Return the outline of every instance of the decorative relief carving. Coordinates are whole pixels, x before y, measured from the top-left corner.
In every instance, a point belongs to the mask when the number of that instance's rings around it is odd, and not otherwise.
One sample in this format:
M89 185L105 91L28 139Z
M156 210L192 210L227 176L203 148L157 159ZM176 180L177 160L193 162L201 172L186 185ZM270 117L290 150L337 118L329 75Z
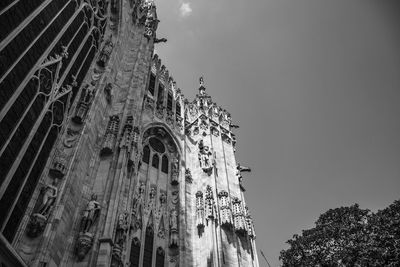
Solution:
M200 166L203 170L203 171L209 175L211 175L213 167L214 167L214 162L212 157L212 153L209 148L209 147L204 145L202 140L200 140L198 147L199 148L199 152L198 156L199 158Z
M245 208L246 218L247 232L249 237L253 239L257 238L256 237L255 233L254 224L249 210L247 206Z
M215 205L214 198L211 186L209 185L207 185L205 197L205 215L207 219L214 219L215 217Z
M165 229L164 220L164 216L161 216L161 218L159 224L157 235L159 238L164 239L165 239Z
M52 165L49 171L49 173L52 177L60 179L64 177L67 171L67 166L69 158L69 154L66 153L65 150L60 147L58 147L55 151L55 155L53 159Z
M66 135L64 139L63 143L66 148L72 148L76 143L78 139L79 135L79 131L71 130L73 129L69 128L68 127Z
M179 159L177 157L173 157L172 159L171 166L171 184L174 185L178 185L179 183Z
M157 118L162 119L164 118L164 111L165 109L163 105L157 105L155 114Z
M38 208L37 207L37 212L33 213L30 219L29 223L27 227L27 235L32 238L39 236L43 231L47 223L47 221L50 215L51 209L53 208L58 192L58 188L54 185L46 185L41 188L41 202Z
M228 193L229 192L223 191L222 191L218 193L219 202L220 210L220 215L221 225L225 226L230 227L232 226L232 222L231 217L232 217L229 200Z
M144 198L145 188L146 186L144 182L140 181L137 190L133 199L132 210L131 229L132 227L133 232L135 232L139 229L142 229L142 207L144 202Z
M147 205L146 210L146 214L148 214L152 211L154 210L155 204L155 200L156 192L157 190L155 186L151 186L149 192L149 196Z
M174 114L173 112L168 110L167 112L166 119L167 125L168 123L171 127L173 125L174 121Z
M246 232L246 222L244 217L243 210L241 203L241 199L240 201L237 197L235 198L234 198L232 202L233 208L233 218L235 230L237 232L240 234L245 234Z
M170 212L170 218L169 222L170 228L170 234L169 247L172 248L177 248L179 245L179 239L178 220L178 212L176 209L172 209Z
M176 118L176 128L181 131L183 130L183 119L182 117L177 115Z
M204 206L203 193L200 191L199 190L196 194L196 224L198 228L201 228L205 226L204 219L205 221Z
M111 104L112 102L112 96L113 88L111 83L109 83L105 86L104 91L105 97L108 104Z
M109 60L111 53L113 49L114 45L112 42L112 36L110 35L108 39L107 39L101 52L98 59L97 63L100 67L104 68L107 64Z
M101 151L101 155L109 155L113 153L114 146L117 136L119 128L120 120L118 116L114 115L110 117L107 127L106 131L103 145Z
M81 220L79 232L79 236L76 245L76 252L78 260L82 260L90 249L93 243L93 227L99 216L101 207L97 200L97 195L93 194L90 201L88 201Z
M82 89L82 90L79 101L76 108L74 116L72 119L75 123L79 124L83 123L85 119L90 106L93 100L95 92L95 89L93 85L86 84Z
M146 95L145 102L145 109L151 112L153 111L154 107L154 100L151 98L147 96Z
M190 169L186 168L185 171L185 181L190 184L193 182L192 174L191 173Z
M237 164L236 169L237 169L236 174L237 177L239 182L239 185L242 191L245 191L243 184L243 177L241 173L242 172L251 172L251 169L248 167L243 166L239 164Z

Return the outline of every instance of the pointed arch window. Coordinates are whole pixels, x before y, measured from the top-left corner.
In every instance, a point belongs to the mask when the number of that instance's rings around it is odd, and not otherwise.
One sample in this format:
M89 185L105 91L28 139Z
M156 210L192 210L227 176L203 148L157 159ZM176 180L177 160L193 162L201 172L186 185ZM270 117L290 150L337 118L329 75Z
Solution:
M172 96L172 92L170 91L168 92L167 101L167 110L172 111L172 107L173 105L172 101L173 97Z
M161 84L160 82L158 89L158 95L157 100L158 98L157 103L159 105L163 105L164 99L164 88Z
M153 251L154 235L154 231L152 227L150 226L149 225L146 229L146 233L144 249L143 262L143 267L152 267L152 257Z
M159 247L157 248L156 259L156 265L154 266L159 267L164 267L164 259L165 253L163 249L161 248L163 247Z
M154 75L155 74L150 74L150 78L149 83L148 90L153 97L154 95L155 83L155 79L156 79Z
M129 262L130 260L130 267L137 267L139 266L140 250L140 242L136 236L132 241L130 255Z
M180 118L181 114L181 107L178 101L176 103L176 111L175 111L177 118L179 116Z
M157 168L158 170L159 164L159 156L156 154L154 154L152 160L152 167Z
M149 164L150 158L150 148L146 145L143 150L143 162Z
M162 166L161 170L162 172L167 174L168 172L168 162L169 164L168 158L165 154L162 158Z

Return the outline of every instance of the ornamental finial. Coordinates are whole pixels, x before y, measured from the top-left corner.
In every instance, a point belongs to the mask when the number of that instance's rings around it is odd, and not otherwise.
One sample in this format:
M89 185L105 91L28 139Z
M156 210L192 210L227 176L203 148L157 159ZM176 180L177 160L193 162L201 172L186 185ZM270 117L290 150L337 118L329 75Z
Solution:
M206 88L204 86L204 80L202 75L199 79L200 87L199 86L199 91L200 95L204 95L205 94L205 90Z

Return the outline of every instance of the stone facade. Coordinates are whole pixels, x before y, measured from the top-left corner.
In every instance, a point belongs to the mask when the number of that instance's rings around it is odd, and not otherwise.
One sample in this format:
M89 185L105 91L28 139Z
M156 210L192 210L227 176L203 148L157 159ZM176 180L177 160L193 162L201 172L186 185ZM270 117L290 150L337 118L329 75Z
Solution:
M10 242L2 239L13 259L4 262L16 261L22 266L155 266L258 266L254 226L244 200L241 170L235 159L235 138L232 132L234 127L229 113L218 106L206 92L204 81L200 78L199 93L193 101L188 102L154 51L154 44L166 40L156 38L158 20L154 2L150 0L110 0L101 7L107 13L103 37L86 75L83 79L61 125L60 133L30 199L15 236ZM66 87L57 94L71 93L71 87ZM82 5L94 4L89 1L83 1Z

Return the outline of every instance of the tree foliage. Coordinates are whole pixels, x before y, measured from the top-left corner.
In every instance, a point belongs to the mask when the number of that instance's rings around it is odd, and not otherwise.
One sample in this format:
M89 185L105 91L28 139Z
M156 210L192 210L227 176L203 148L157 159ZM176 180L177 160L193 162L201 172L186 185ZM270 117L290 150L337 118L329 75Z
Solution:
M368 209L360 209L357 204L347 207L342 207L329 210L321 215L315 224L314 228L302 231L302 235L294 235L293 238L287 241L290 247L286 250L281 251L280 259L284 266L396 266L400 266L400 201L398 200L388 207L375 213L370 212Z

